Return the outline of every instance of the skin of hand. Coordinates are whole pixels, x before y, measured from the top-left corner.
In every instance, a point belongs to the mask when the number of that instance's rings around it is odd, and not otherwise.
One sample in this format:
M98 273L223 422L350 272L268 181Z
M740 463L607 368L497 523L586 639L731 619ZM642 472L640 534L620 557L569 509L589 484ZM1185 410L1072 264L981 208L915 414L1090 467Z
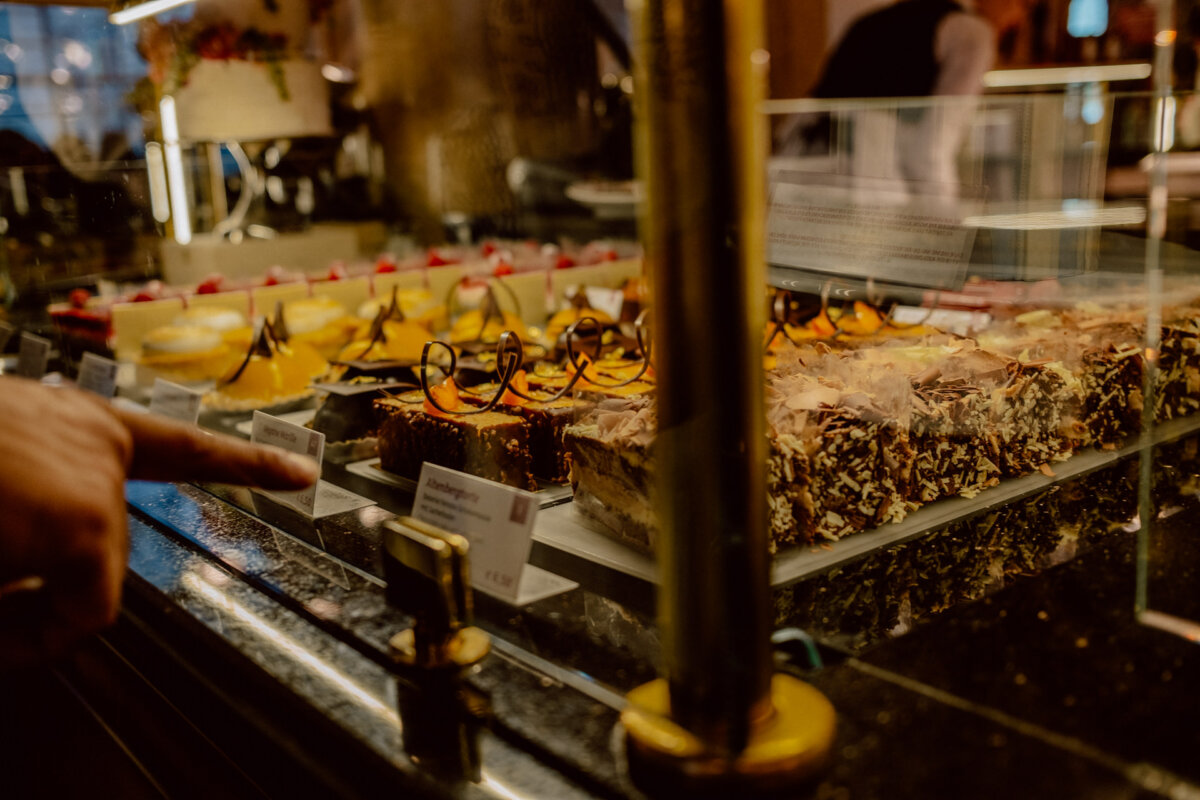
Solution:
M214 481L283 490L305 488L318 479L317 463L281 450L213 434L164 418L121 410L79 389L48 387L23 378L0 377L0 507L4 514L0 529L0 667L24 666L61 655L73 642L116 621L128 549L127 513L123 490L126 479L181 481Z

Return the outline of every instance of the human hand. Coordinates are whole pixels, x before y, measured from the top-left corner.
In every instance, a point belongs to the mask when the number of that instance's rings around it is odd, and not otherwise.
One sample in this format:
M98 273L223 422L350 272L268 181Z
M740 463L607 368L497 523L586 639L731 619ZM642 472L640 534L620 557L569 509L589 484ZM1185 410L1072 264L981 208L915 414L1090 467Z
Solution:
M0 377L0 506L6 513L0 532L0 666L26 664L61 654L72 642L115 621L128 550L127 515L124 492L125 479L220 481L282 490L304 488L317 480L319 467L312 460L157 417L120 410L87 393L72 388L51 388L23 378Z

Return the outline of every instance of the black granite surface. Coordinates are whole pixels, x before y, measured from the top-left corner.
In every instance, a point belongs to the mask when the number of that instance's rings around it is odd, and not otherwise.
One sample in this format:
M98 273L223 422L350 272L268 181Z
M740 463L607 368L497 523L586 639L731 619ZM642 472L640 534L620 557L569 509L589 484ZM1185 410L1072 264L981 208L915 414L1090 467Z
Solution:
M1158 795L1136 784L1102 759L1066 750L974 710L962 708L868 673L847 664L824 670L808 679L826 694L838 710L838 731L831 768L807 794L815 798L854 798L858 800L893 798L1146 798Z
M1141 624L1135 613L1139 543L1133 496L1137 462L1126 462L789 588L779 622L801 621L822 639L826 667L803 674L832 699L840 715L836 757L829 771L807 791L813 797L1174 797L1199 796L1200 650L1183 638ZM380 522L388 515L376 506L314 523L266 512L249 493L131 483L134 538L133 571L296 693L403 769L411 769L394 712L399 676L387 653L387 637L408 624L406 616L385 606L377 562ZM451 796L498 796L524 780L526 797L628 795L611 742L622 693L654 675L659 639L651 621L614 598L580 589L521 610L481 597L478 621L495 637L495 649L466 682L482 698L480 746L487 775L445 787ZM1200 593L1194 591L1200 544L1192 534L1199 516L1197 447L1186 442L1163 449L1153 493L1160 512L1146 532L1149 608L1200 619ZM258 618L295 640L280 652L278 637L263 638ZM314 661L337 666L357 690L335 682Z
M977 603L963 606L906 636L861 654L861 661L1096 748L1125 763L1152 765L1200 783L1200 648L1181 637L1139 624L1135 614L1137 536L1129 535ZM1152 585L1163 595L1185 593L1195 602L1197 551L1193 526L1200 509L1192 503L1171 531L1159 531L1157 536L1175 541L1161 554L1169 560L1152 559ZM1194 551L1184 560L1177 547Z
M144 580L189 617L207 628L293 693L297 701L312 706L346 730L378 756L389 761L425 795L430 781L412 761L403 743L403 725L398 709L398 676L374 661L313 623L313 616L294 612L213 559L197 553L164 529L138 517L132 517L130 567L139 580ZM588 790L562 773L576 768L573 761L563 769L547 768L542 760L530 755L531 746L516 747L505 741L506 726L498 725L500 736L483 727L477 744L482 759L475 779L441 784L446 797L593 797L604 785L590 777L597 771L579 772Z

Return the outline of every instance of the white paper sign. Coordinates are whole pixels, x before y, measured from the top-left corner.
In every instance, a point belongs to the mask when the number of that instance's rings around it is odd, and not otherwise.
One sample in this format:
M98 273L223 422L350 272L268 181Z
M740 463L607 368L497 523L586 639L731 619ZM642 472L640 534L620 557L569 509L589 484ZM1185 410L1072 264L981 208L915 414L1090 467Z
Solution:
M149 408L150 412L191 424L197 424L202 402L201 392L161 378L155 378Z
M21 376L34 379L41 379L46 372L51 344L49 340L28 332L23 332L21 336L16 373Z
M16 328L11 324L4 321L0 321L0 353L4 350L12 336L16 332Z
M324 517L343 513L372 505L374 501L358 495L326 481L320 480L317 485L314 517Z
M466 537L470 543L471 579L475 588L514 603L518 601L524 571L531 547L533 525L539 508L537 499L532 493L426 462L422 468L411 514L416 519Z
M325 434L280 419L256 410L253 415L251 435L251 442L271 445L312 458L320 464L323 457ZM316 516L317 485L291 492L266 491L262 493L309 516Z
M110 399L115 395L118 369L117 362L100 356L91 352L83 353L77 383L80 388L94 393L106 399Z

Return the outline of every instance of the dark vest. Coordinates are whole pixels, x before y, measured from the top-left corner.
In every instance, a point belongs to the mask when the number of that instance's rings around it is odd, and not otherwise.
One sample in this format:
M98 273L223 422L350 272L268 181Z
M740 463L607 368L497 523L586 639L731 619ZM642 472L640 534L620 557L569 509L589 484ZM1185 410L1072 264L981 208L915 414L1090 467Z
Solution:
M836 98L922 97L932 94L939 71L935 53L935 40L938 27L947 15L964 11L959 4L950 0L902 0L895 4L867 14L854 22L827 61L821 78L814 92L816 98Z

